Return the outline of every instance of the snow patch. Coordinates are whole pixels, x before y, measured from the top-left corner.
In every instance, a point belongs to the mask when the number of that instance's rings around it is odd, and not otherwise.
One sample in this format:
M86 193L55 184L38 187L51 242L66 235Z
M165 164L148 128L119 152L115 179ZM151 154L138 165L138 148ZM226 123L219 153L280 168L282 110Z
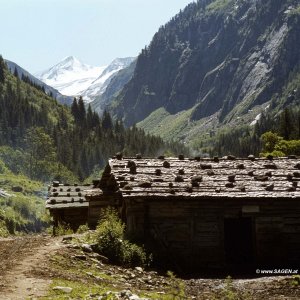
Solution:
M261 118L262 113L258 114L255 118L250 124L250 126L254 126Z
M261 119L262 113L259 113L255 118L250 124L250 126L253 126ZM264 109L264 111L267 111L270 106L271 105L267 105Z

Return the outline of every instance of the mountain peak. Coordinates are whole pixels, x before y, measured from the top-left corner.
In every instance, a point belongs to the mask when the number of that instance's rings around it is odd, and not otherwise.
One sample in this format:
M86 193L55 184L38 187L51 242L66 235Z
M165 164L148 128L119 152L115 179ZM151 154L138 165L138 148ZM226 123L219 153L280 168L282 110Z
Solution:
M59 90L62 94L70 96L74 96L89 87L89 86L102 72L105 67L98 67L92 66L85 64L75 57L73 56L67 56L62 60L52 67L46 70L41 73L37 74L38 78L45 83Z
M68 56L64 58L61 60L61 64L63 62L67 62L65 63L70 62L77 62L81 63L80 60L73 56Z
M101 75L101 77L104 75L108 74L112 72L116 72L130 65L136 58L134 57L126 57L124 58L117 58L112 61L103 72Z
M72 55L71 55L64 58L55 65L41 73L37 74L38 78L45 83L55 88L64 95L71 96L83 96L85 101L88 102L92 100L104 91L111 78L120 70L128 66L135 58L130 57L122 58L116 58L110 65L97 67L85 64Z
M67 56L62 60L55 66L53 67L66 68L69 70L74 69L72 68L76 68L85 69L86 70L90 68L90 66L81 62L80 60L73 56Z

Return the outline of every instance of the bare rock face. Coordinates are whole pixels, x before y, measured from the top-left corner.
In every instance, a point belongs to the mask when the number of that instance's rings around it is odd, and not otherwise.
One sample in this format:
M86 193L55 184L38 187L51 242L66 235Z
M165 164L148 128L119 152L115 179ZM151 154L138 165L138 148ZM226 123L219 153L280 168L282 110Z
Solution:
M60 291L66 294L70 294L71 293L73 289L70 287L56 286L52 288L54 289L52 290Z
M287 79L292 74L300 60L299 46L300 42L300 15L297 9L300 1L294 0L267 0L245 1L232 0L218 6L212 0L191 2L191 4L157 32L149 46L141 52L137 60L134 75L118 96L117 100L112 109L117 116L124 118L125 125L131 125L144 119L159 108L163 108L173 115L184 110L193 108L191 119L198 120L218 113L219 122L229 122L232 118L245 114L255 106L264 104L271 100L272 96L282 90ZM296 101L294 98L285 101Z

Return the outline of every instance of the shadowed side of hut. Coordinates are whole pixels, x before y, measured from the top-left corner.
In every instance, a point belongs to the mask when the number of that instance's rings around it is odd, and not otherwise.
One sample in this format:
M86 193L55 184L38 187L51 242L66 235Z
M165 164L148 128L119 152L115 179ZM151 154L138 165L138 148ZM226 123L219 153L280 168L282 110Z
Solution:
M116 159L110 161L110 170L119 187L121 193L128 234L147 243L157 255L162 256L178 269L196 270L200 268L247 268L257 266L268 266L281 267L294 266L300 259L300 194L298 184L299 178L298 159L283 158L272 161L265 159L236 159L232 157L221 159L138 159ZM134 160L134 172L131 170Z
M104 170L101 179L93 181L94 186L93 189L87 190L85 197L89 204L88 213L88 224L90 229L95 229L101 217L102 211L108 207L112 207L118 210L121 216L122 196L120 192L118 185L115 179L111 174L111 169L109 163Z

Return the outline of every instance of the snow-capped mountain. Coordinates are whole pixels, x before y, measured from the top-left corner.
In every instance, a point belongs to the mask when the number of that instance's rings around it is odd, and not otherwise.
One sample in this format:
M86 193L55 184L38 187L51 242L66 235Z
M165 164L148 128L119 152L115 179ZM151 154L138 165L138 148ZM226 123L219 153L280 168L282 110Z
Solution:
M95 67L83 63L73 56L69 56L54 66L36 75L43 82L57 89L62 94L70 96L83 96L84 102L90 102L103 93L116 72L128 66L135 58L117 58L112 63L107 66Z
M111 80L116 76L117 72L127 67L132 63L135 58L133 57L129 57L125 58L116 58L116 59L112 61L112 63L108 65L97 79L95 79L93 83L84 91L81 94L86 102L90 102L92 101L98 96L102 95L105 91Z
M57 64L49 69L35 75L40 79L40 80L49 85L57 89L61 93L65 95L72 96L80 95L79 94L90 86L93 82L104 70L107 66L98 67L94 67L83 63L73 56L67 57Z

